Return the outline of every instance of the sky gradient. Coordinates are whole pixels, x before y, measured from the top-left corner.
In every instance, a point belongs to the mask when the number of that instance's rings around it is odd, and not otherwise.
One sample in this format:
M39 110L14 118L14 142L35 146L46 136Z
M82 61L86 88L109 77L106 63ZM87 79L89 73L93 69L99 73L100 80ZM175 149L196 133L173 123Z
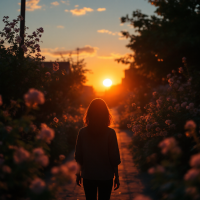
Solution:
M110 78L114 84L119 84L124 76L123 70L129 67L113 61L116 58L132 52L126 47L128 40L124 39L120 36L120 31L127 30L131 33L135 30L127 24L120 24L120 17L124 16L127 14L131 15L133 11L139 9L146 14L152 15L155 9L147 0L64 0L59 0L55 1L51 0L27 0L26 25L30 28L28 32L34 32L36 28L43 27L44 31L42 38L41 49L42 50L41 54L45 56L47 61L51 60L53 61L58 57L61 61L60 52L66 59L70 51L76 60L76 49L80 48L80 58L84 58L87 64L87 69L91 69L92 73L87 73L87 85L93 86L96 91L99 92L105 91L105 87L103 85L103 79ZM0 29L2 30L4 26L2 20L5 15L10 17L11 20L16 18L20 13L20 0L0 0Z

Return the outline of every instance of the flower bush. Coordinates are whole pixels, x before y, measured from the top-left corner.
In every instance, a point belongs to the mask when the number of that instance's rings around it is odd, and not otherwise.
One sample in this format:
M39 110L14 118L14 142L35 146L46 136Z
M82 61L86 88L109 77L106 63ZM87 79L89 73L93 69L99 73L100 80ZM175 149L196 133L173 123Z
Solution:
M18 200L37 199L56 199L59 192L70 179L77 167L73 163L63 164L66 156L74 147L77 133L82 123L82 117L83 111L79 97L80 88L85 81L85 64L83 60L76 64L71 61L71 70L70 74L60 68L57 62L53 63L52 68L44 67L42 61L46 58L41 55L40 44L43 31L44 32L43 28L39 28L31 34L25 33L25 38L24 45L21 46L22 37L20 39L18 24L22 17L9 21L9 17L5 16L3 20L5 27L0 33L0 105L2 109L0 111L0 199L14 199ZM29 29L26 26L25 31Z
M153 188L156 189L157 199L200 199L200 187L199 189L200 177L199 170L200 164L200 146L199 135L200 111L198 90L200 85L199 78L199 72L193 70L187 66L186 58L183 58L183 67L180 67L177 72L173 69L171 74L168 74L166 80L169 83L153 89L151 101L144 107L144 111L139 112L136 103L132 102L135 112L131 112L131 122L126 126L133 131L132 141L130 145L134 162L140 170L148 170L148 173L152 175L153 179Z
M48 68L44 66L43 61L45 57L41 55L40 43L44 29L40 28L30 34L25 33L24 45L20 47L22 39L19 35L19 31L18 24L22 18L21 16L9 22L9 17L6 16L2 19L5 24L4 28L0 33L1 38L0 47L0 93L3 97L3 101L6 106L9 106L18 100L21 108L12 111L11 116L15 118L22 115L26 105L29 109L31 114L35 116L34 124L38 126L42 123L44 123L55 130L55 138L53 143L49 144L49 148L55 148L50 161L55 160L61 152L66 155L74 148L76 137L78 130L82 124L81 115L82 117L81 105L82 103L79 97L81 90L81 88L86 79L85 74L86 72L84 60L82 60L77 64L70 57L71 71L70 73L63 69L60 69L57 62L53 63L52 68ZM62 115L67 115L69 120L64 120ZM59 120L56 124L55 119L54 121L55 116ZM37 109L37 104L40 104L40 110ZM19 100L24 96L24 102ZM24 56L20 56L22 51L24 52ZM62 147L60 143L66 143ZM24 29L27 31L28 27Z
M61 162L57 164L57 169L62 169L58 172L55 172L55 167L51 169L51 176L47 175L48 174L45 170L49 163L50 149L48 145L51 143L55 136L54 130L43 123L38 127L33 124L34 116L30 115L30 111L28 107L26 112L22 115L14 118L12 116L13 109L20 109L20 103L16 101L14 105L7 107L1 100L0 119L0 190L0 199L55 199L58 192L62 190L62 185L71 180L72 173L75 173L76 167L73 168ZM39 100L32 95L28 98L36 106ZM29 92L24 95L25 102L30 94ZM39 91L41 97L41 92Z

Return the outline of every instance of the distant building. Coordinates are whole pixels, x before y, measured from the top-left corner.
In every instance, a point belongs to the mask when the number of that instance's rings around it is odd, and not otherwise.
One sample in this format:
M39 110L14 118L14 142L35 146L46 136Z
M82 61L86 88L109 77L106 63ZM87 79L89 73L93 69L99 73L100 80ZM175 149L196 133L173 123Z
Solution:
M60 70L65 69L67 73L70 73L71 72L70 63L71 62L56 62L59 64L59 68ZM53 63L55 62L41 62L45 65L43 66L51 69L53 68Z

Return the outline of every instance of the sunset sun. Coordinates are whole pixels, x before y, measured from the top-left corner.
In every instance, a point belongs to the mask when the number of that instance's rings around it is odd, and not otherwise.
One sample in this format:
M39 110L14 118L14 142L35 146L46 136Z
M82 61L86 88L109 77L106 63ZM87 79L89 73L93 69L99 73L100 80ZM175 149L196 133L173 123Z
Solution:
M110 79L106 79L103 81L103 85L106 87L110 87L112 85L112 81Z

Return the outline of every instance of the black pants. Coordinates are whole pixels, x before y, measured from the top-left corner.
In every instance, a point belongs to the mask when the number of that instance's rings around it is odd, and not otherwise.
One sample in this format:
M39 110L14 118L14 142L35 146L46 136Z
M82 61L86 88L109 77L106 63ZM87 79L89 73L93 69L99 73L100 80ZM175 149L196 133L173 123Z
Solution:
M93 180L83 179L83 185L85 193L86 199L87 200L97 200L97 188L98 190L98 200L110 200L111 193L113 184L113 179L109 180Z

